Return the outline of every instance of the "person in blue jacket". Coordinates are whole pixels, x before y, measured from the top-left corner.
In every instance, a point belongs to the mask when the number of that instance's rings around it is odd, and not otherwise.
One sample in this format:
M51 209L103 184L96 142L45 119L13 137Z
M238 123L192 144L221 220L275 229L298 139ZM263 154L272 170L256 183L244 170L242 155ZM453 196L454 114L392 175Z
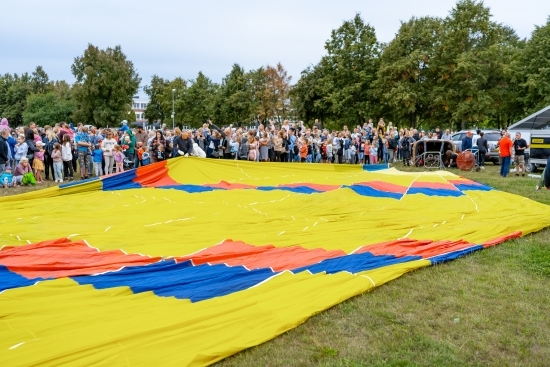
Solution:
M465 151L469 149L472 149L473 145L472 138L472 134L469 130L466 135L467 136L462 139L461 151Z

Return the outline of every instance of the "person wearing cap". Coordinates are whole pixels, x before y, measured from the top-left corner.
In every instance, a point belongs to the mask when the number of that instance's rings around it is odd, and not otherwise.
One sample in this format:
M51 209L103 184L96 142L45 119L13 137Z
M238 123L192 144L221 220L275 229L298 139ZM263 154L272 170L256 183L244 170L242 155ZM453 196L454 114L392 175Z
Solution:
M128 122L127 120L123 120L121 123L122 125L120 129L119 130L119 131L123 132L127 132L125 131L129 130L129 127L127 126Z
M469 131L465 134L467 135L462 139L461 145L461 149L462 151L471 150L473 146L472 137L472 133L473 132Z
M3 171L0 175L0 184L5 188L7 188L13 185L13 177L10 166L6 166Z

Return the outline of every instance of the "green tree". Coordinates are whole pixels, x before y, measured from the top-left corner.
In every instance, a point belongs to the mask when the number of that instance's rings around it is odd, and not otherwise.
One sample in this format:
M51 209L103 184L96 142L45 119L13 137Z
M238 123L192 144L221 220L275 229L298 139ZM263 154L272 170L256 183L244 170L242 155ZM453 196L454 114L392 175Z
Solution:
M337 126L361 123L381 109L374 92L374 83L379 66L379 58L381 47L376 38L374 28L363 21L359 13L352 20L346 21L339 28L332 31L330 39L326 41L325 46L327 53L318 64L311 69L306 69L302 74L301 79L306 78L303 82L299 81L292 94L297 99L296 108L306 115L306 120L315 117L335 122Z
M536 26L524 49L520 60L519 71L522 79L521 84L523 97L521 99L526 113L531 113L550 105L550 16L544 26Z
M384 48L380 61L380 66L375 84L376 92L381 102L387 104L396 121L409 121L410 126L416 126L416 122L430 120L431 92L435 84L435 77L432 67L434 55L442 29L442 19L429 17L413 18L407 22L402 22L400 29L393 40Z
M20 76L17 74L4 74L0 79L0 115L7 118L12 126L23 125L23 115L26 105L27 96L32 93L32 77L27 73L25 73Z
M472 0L459 0L444 21L444 27L433 65L437 74L437 84L431 89L432 103L432 116L443 122L460 124L463 129L468 126L477 126L479 122L496 113L495 102L492 94L491 75L492 69L500 69L503 65L494 65L501 62L499 53L500 49L499 44L501 40L501 29L495 22L491 21L490 9L484 6L483 2L479 2Z
M199 127L209 119L213 115L214 99L216 95L217 87L212 81L201 72L199 72L196 79L189 81L190 85L187 89L185 94L186 112L182 119L184 123L192 127Z
M42 66L38 66L32 74L31 83L32 89L34 94L47 93L53 89L53 82L50 81L47 73L43 70Z
M47 124L52 125L61 121L68 121L76 109L76 103L71 99L66 99L54 91L41 94L32 94L27 97L26 108L23 114L23 119L28 122L33 121L42 126Z
M188 86L188 83L184 78L178 77L169 82L167 86L164 90L162 98L164 102L163 104L168 121L162 121L168 124L172 122L171 113L172 115L172 95L174 99L174 112L175 110L174 120L176 125L184 125L185 116L188 114L189 110L186 98Z
M223 80L215 100L213 113L215 122L222 124L238 123L251 120L255 115L255 110L253 100L253 91L251 87L251 81L249 76L240 65L234 64L231 71Z
M79 108L75 113L76 119L84 123L100 126L112 126L117 124L121 116L126 112L129 105L139 86L141 80L134 68L133 63L126 58L120 46L101 50L97 47L89 44L83 55L76 58L71 68L76 80L74 90L74 97Z
M290 94L292 107L296 112L297 116L301 116L302 119L308 122L312 121L317 118L321 119L322 122L331 117L331 114L323 103L324 92L321 87L320 81L325 71L319 66L310 66L301 72L301 76L297 83L291 88Z
M169 81L162 78L156 75L152 76L150 85L144 86L144 92L148 95L150 100L145 111L145 118L151 123L158 121L163 122L170 117L171 111L166 110L165 91L168 87Z

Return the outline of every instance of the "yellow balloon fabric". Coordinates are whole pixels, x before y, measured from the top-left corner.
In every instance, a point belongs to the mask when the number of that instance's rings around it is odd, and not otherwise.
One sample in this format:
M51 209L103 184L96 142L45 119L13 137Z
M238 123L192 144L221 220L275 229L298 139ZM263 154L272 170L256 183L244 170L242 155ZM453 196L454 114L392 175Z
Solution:
M0 320L0 366L176 365L181 366L204 366L273 338L305 321L308 317L420 267L450 260L514 237L542 229L550 224L550 207L518 196L496 190L446 172L406 173L393 169L366 171L361 166L343 165L261 163L206 159L178 158L114 176L0 198Z

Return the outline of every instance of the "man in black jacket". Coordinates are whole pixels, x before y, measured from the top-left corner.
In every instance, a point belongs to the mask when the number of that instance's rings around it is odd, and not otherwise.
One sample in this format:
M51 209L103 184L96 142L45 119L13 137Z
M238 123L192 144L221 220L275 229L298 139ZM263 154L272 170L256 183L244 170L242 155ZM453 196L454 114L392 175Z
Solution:
M476 143L478 148L479 161L479 165L481 169L485 169L484 167L486 155L489 149L488 142L486 138L484 136L484 132L479 132L480 138L478 138Z
M173 151L178 153L178 155L188 155L192 154L193 148L193 140L192 140L188 131L185 131L179 136L174 139L173 144Z
M4 170L4 169L7 163L8 165L9 155L9 147L7 142L8 136L9 138L10 130L8 129L3 129L1 130L0 139L0 175Z

